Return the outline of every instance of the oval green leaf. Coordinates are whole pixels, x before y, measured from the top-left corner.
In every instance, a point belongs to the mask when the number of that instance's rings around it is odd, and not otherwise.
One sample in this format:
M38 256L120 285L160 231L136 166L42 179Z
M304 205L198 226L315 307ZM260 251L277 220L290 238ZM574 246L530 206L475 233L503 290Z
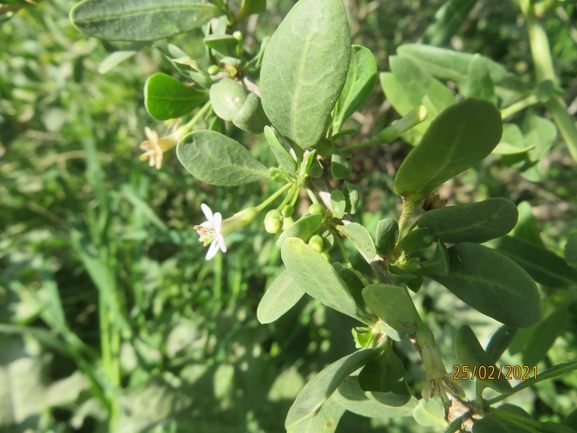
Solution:
M299 238L306 242L322 227L323 218L322 214L315 214L313 215L308 215L301 218L288 229L283 232L276 243L277 248L281 248L285 240L289 238Z
M289 428L288 428L287 433L334 433L338 426L340 419L346 410L344 407L337 403L334 397L336 394L335 392L332 397L325 401L319 411L313 416L305 419Z
M339 387L337 391L332 398L347 410L365 417L376 418L383 419L381 418L405 417L412 416L413 409L418 405L418 400L413 397L404 405L397 407L389 406L369 398L362 390L358 382L358 376L348 376Z
M339 131L344 122L363 105L375 88L377 77L377 65L374 56L370 50L365 47L357 45L353 45L351 51L350 64L346 78L345 84L335 107L335 114L333 124L333 131Z
M535 365L544 358L549 350L553 345L555 341L564 331L570 319L568 311L566 307L560 307L553 311L540 323L536 326L529 340L522 351L523 360L523 364L531 367Z
M337 101L345 82L349 66L351 49L348 24L345 9L341 0L301 0L291 10L270 39L263 60L260 85L264 111L277 130L304 149L316 144L325 130L332 110Z
M495 241L495 246L496 250L512 259L516 262L536 281L546 286L558 288L573 286L577 284L577 271L568 265L563 259L544 247L535 244L526 240L509 236L505 236Z
M376 250L372 239L369 233L362 225L355 223L351 223L343 226L337 226L337 230L348 238L362 255L369 260L374 260L376 256Z
M217 116L225 120L230 121L234 119L239 113L248 96L248 91L238 82L229 78L224 78L211 86L210 91L210 97L213 109Z
M467 380L477 380L479 386L483 388L488 387L505 394L511 393L511 385L504 375L499 375L499 370L494 364L489 356L482 347L472 329L467 324L460 327L455 336L455 351L458 363L462 366L466 366L467 370L471 377ZM491 372L494 373L491 378ZM479 370L482 365L483 369ZM471 376L475 374L475 378Z
M163 73L156 73L148 78L144 87L145 105L147 110L151 116L159 120L167 120L181 117L188 114L195 108L199 106L208 100L208 93L188 86L173 78Z
M408 233L402 240L401 246L405 254L411 254L418 251L425 249L431 246L435 238L434 234L427 228L417 228Z
M305 292L291 277L288 272L285 270L276 277L267 289L258 305L257 312L257 318L261 324L271 323L275 321L283 315L289 310L301 299Z
M316 299L328 307L336 310L354 318L358 318L356 303L345 283L340 277L335 269L315 250L298 238L288 238L283 243L281 249L281 255L288 272L293 280L298 282L301 287L312 297Z
M473 433L531 433L536 431L533 429L529 430L517 424L501 418L497 418L496 416L488 415L481 419L474 422L473 429Z
M448 249L450 261L450 270L448 276L442 276L432 273L422 272L426 275L439 282L464 302L473 308L490 317L505 324L523 328L531 326L539 322L541 318L541 301L539 291L535 283L525 271L511 259L491 249L472 243L463 243L455 245Z
M384 284L373 284L364 288L362 292L363 299L374 314L394 329L401 333L412 334L417 331L418 315L411 297L404 287Z
M292 158L290 154L286 149L281 143L274 132L273 129L268 126L264 126L264 134L267 141L272 151L275 158L279 164L281 168L291 175L294 175L297 169L296 161Z
M518 211L513 202L502 198L492 198L480 202L465 205L445 207L428 211L423 214L419 220L418 225L429 229L444 243L455 243L468 242L481 243L504 236L515 227L518 217Z
M441 184L467 169L490 154L499 141L502 133L502 125L500 113L494 105L484 100L473 98L469 98L447 108L434 119L418 146L411 151L398 170L394 183L395 191L405 197L414 206Z
M289 430L295 425L302 421L315 415L318 410L331 396L345 379L347 377L356 370L367 363L370 359L376 353L375 349L363 349L342 358L334 362L325 368L320 372L309 382L304 387L296 398L287 415L285 423L285 427Z
M211 19L217 17L222 13L219 8L205 0L85 0L74 6L70 14L72 23L83 33L97 38L111 40L142 41L151 41L190 31L201 26Z
M184 137L177 146L177 157L185 168L194 176L203 182L218 186L236 186L268 178L267 168L254 158L246 148L236 141L218 132L206 130L192 132Z

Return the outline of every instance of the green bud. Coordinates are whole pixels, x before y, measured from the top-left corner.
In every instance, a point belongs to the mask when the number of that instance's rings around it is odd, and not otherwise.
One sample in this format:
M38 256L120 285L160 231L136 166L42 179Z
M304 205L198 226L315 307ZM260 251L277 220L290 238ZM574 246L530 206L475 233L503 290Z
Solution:
M415 257L407 260L400 260L395 263L397 267L403 271L408 272L417 272L421 270L422 266L419 258Z
M207 71L209 75L215 75L219 73L220 72L220 68L216 65L210 65Z
M283 216L283 217L287 218L292 217L292 216L294 212L294 206L290 205L285 205L281 212Z
M274 234L278 233L281 229L283 225L283 219L281 213L276 209L268 212L266 216L264 221L265 229L268 233Z
M244 37L242 32L238 30L237 30L233 32L232 36L240 42L242 42Z
M312 247L314 249L319 252L321 252L323 248L323 241L322 237L318 235L313 235L315 236L312 236L308 243L308 245Z
M324 208L318 203L314 203L308 209L310 214L321 214L324 210Z
M330 262L330 256L328 252L322 252L321 255L327 262Z
M291 217L287 217L289 218L284 218L282 228L283 231L285 231L292 227L293 226L295 222L293 218Z

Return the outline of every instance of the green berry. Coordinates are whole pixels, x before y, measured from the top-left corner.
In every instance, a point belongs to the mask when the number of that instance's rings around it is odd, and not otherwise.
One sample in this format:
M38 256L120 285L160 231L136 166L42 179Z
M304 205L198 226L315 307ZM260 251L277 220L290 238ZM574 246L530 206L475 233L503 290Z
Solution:
M243 33L240 31L238 30L233 32L232 36L240 42L242 42L244 38Z
M323 212L323 206L318 203L313 203L309 208L309 210L310 214L314 215L315 214L319 214Z
M233 79L228 78L224 78L211 86L210 91L210 99L215 113L221 118L228 121L232 120L238 115L247 99L249 93L243 86Z
M294 225L294 219L291 217L287 217L289 218L284 218L282 228L283 232L287 230Z
M220 68L216 65L211 65L208 69L207 71L209 75L215 75L219 73L220 72Z

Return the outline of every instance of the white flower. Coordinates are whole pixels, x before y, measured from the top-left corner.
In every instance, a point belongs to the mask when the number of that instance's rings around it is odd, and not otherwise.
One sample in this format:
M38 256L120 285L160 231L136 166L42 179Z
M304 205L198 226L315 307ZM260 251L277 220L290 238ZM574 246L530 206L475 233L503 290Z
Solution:
M211 244L206 256L206 260L212 259L216 254L219 248L222 252L226 252L227 250L223 236L222 229L222 215L218 212L213 213L205 203L201 204L201 208L207 220L207 221L199 225L194 226L194 228L198 233L200 237L200 241L204 243L204 246Z
M451 394L462 399L465 398L464 392L453 380L451 376L447 373L437 348L434 346L425 345L421 347L422 353L422 357L425 368L427 380L422 391L423 398L427 401L432 397L440 396L442 400L448 403L447 393Z
M167 136L159 138L158 133L145 126L145 132L148 139L140 144L140 149L146 152L139 157L143 161L149 160L149 166L156 166L157 170L161 168L164 152L176 146L182 134L178 134L179 130Z

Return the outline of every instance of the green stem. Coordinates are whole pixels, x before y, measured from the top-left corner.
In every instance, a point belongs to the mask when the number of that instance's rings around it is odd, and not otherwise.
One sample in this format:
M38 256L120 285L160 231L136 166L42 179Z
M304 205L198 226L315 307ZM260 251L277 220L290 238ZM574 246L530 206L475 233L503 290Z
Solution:
M260 212L265 208L277 198L285 191L293 185L292 183L288 183L278 190L271 196L259 205L255 208Z
M186 125L187 126L191 128L197 123L200 119L211 107L211 101L208 101L195 115Z
M335 235L335 239L343 256L343 258L345 262L350 269L354 269L351 263L342 241L338 235Z
M519 101L501 110L501 113L503 120L524 109L534 105L539 102L538 98L534 95L531 95L526 98Z
M551 80L554 84L558 84L558 80L554 71L552 58L548 38L542 23L537 19L534 8L531 0L519 0L520 6L525 18L536 75L537 83L540 83L546 80ZM558 96L553 96L545 105L550 112L562 135L568 147L573 159L577 164L577 128L574 121L567 112L567 108L563 99Z
M365 142L353 145L347 146L340 148L339 149L340 152L347 152L352 150L370 146L376 144L380 143L381 141L378 136L375 138Z
M305 188L306 191L309 197L313 203L318 204L319 202L318 198L315 195L313 191L309 188Z

